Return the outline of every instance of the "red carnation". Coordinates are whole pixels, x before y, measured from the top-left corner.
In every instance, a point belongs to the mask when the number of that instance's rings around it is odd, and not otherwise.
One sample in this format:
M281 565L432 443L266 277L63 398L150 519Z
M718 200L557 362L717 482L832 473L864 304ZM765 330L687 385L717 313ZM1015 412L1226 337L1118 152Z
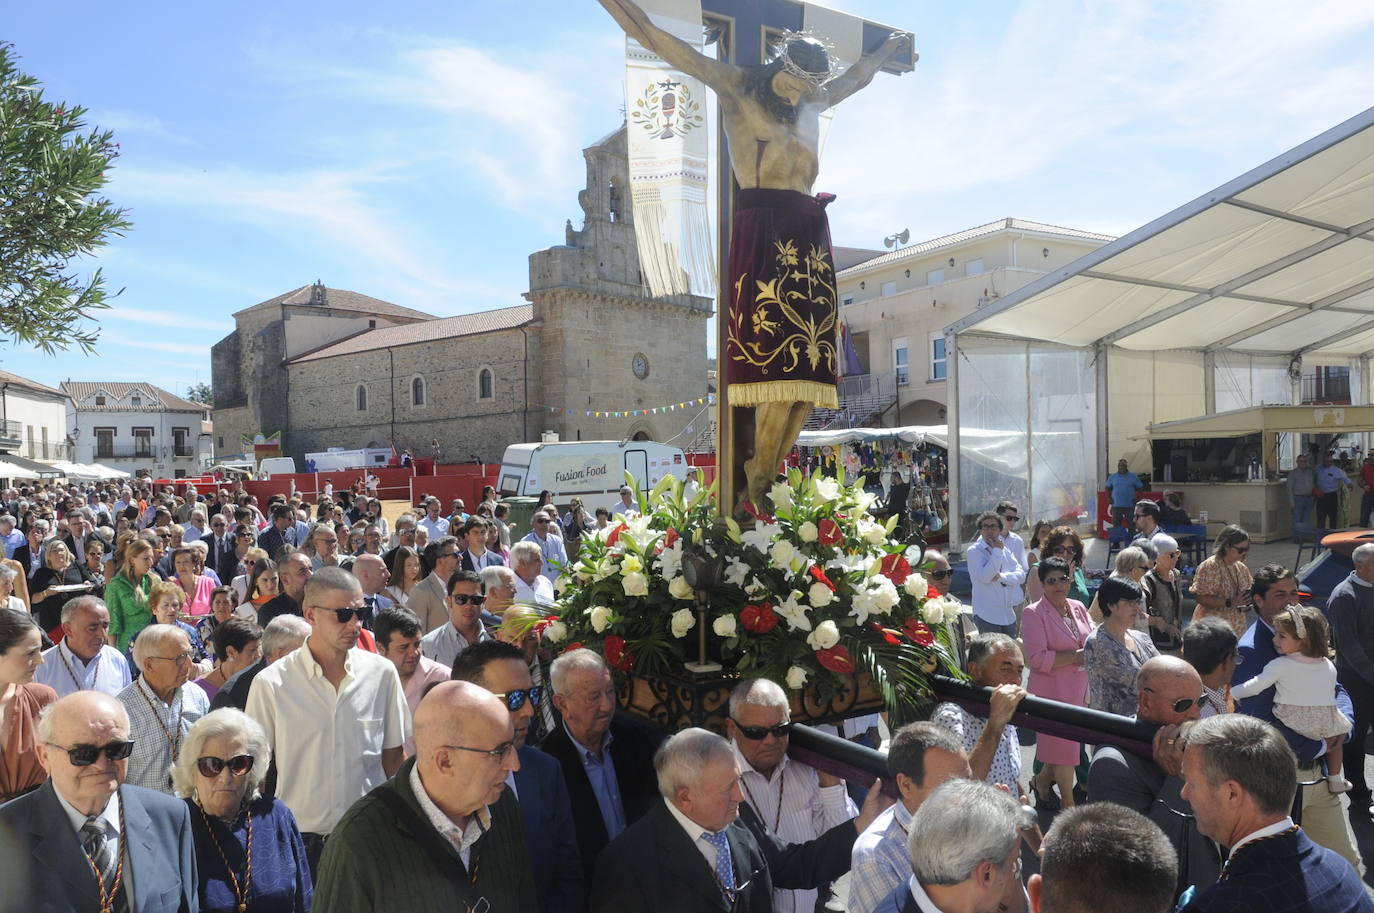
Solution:
M605 638L603 650L606 661L612 668L622 671L629 671L633 668L634 660L634 655L625 651L626 642L624 638L616 635L610 635Z
M936 638L931 628L923 622L916 619L910 619L903 625L903 631L910 640L924 647L935 646Z
M818 526L819 542L825 546L833 546L842 542L844 537L842 532L839 526L834 519L828 517L821 520Z
M772 630L780 620L769 604L751 604L745 606L740 613L740 622L748 630L760 634L764 634Z
M614 546L618 541L621 533L629 528L623 522L618 525L607 535L606 542L608 547Z
M904 585L912 570L909 564L902 555L898 553L885 556L881 562L881 572L897 586Z
M831 648L816 651L817 660L825 668L838 674L852 674L854 670L854 664L846 648L838 645Z
M827 586L832 592L836 591L836 586L828 578L822 569L816 565L812 565L808 570L809 574L817 581Z

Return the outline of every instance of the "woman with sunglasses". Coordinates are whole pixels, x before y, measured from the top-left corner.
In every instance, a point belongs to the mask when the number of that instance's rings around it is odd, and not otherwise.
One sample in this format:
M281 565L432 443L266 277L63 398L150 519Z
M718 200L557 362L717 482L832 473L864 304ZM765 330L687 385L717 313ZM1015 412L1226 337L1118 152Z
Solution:
M1071 570L1071 582L1067 598L1086 604L1091 601L1091 595L1088 590L1083 569L1085 550L1081 539L1072 527L1062 525L1051 529L1041 556L1058 556L1069 562Z
M1181 577L1177 567L1181 552L1178 542L1170 535L1161 533L1156 536L1155 543L1159 550L1154 566L1140 582L1144 593L1149 632L1156 649L1161 653L1172 653L1181 649L1181 608L1182 604Z
M1221 617L1233 627L1239 636L1243 636L1248 627L1245 611L1252 583L1252 575L1243 561L1250 548L1249 534L1237 525L1228 525L1216 536L1214 554L1198 565L1190 590L1196 601L1193 617L1194 621L1210 616Z
M36 751L38 718L43 708L58 698L51 686L33 682L35 672L42 663L43 635L33 616L26 612L0 606L0 804L35 789L47 779L47 774L39 762Z
M225 708L208 713L191 727L171 772L174 792L185 799L189 807L199 880L199 905L202 913L307 913L313 900L313 885L299 828L290 810L277 799L261 795L259 788L267 772L272 753L261 725L237 709Z
M1040 520L1035 523L1030 537L1028 541L1026 554L1028 567L1026 586L1026 599L1028 604L1038 601L1043 595L1038 579L1037 566L1053 526L1048 520Z
M1021 633L1029 676L1028 689L1033 695L1077 706L1085 706L1089 681L1084 666L1084 646L1094 629L1083 602L1070 598L1071 570L1069 562L1059 555L1050 555L1039 562L1037 570L1044 594L1040 600L1023 611ZM1036 744L1036 760L1042 765L1030 782L1038 805L1052 806L1052 786L1058 785L1060 803L1066 808L1074 805L1075 766L1080 763L1081 743L1039 733Z
M1122 549L1117 555L1111 578L1128 580L1138 585L1153 565L1153 561L1143 547L1133 545ZM1101 607L1099 589L1089 606L1089 615L1095 624L1101 624L1106 616ZM1136 628L1142 633L1146 632L1146 623L1142 615ZM1152 551L1153 547L1143 540L1139 540Z

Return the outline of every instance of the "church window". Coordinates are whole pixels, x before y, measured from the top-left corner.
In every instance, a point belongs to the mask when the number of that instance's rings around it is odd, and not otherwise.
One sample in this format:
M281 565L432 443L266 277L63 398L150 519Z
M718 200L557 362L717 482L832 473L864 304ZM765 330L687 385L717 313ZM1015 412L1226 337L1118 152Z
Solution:
M488 368L481 368L478 374L478 399L489 399L493 397L494 379L492 370Z
M423 377L415 377L411 382L411 405L415 407L423 407L426 403L426 386Z
M366 412L368 409L368 392L366 386L359 384L356 389L356 410L360 412Z

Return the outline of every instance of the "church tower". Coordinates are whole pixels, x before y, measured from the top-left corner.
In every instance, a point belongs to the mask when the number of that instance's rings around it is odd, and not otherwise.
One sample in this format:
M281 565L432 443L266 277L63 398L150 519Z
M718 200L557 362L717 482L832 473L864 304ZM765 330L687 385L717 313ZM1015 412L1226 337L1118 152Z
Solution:
M525 297L533 304L534 326L539 327L537 352L532 350L531 387L539 392L532 411L542 430L557 432L562 440L645 439L685 444L711 421L710 410L694 401L707 395L706 333L714 302L701 296L650 297L640 274L629 191L626 134L624 126L584 150L588 186L578 194L583 216L581 229L567 225L565 244L536 252L530 256L530 290ZM617 417L597 417L598 412L640 413Z

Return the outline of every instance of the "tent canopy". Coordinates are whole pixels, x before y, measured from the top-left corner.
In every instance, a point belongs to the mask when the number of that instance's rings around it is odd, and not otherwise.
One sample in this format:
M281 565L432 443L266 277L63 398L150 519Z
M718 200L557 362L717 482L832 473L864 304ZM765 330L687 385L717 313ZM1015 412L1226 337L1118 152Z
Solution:
M1259 355L1360 357L1374 354L1374 111L1373 107L1247 173L950 325L945 331L1048 341L1080 348L1104 344L1138 350L1184 349L1239 352Z
M41 478L39 474L18 464L8 461L0 454L0 478L15 480L33 480Z
M1321 434L1338 434L1374 431L1374 406L1277 406L1265 405L1175 421L1150 424L1146 437L1157 440L1237 437L1264 432L1279 432Z
M50 465L7 453L0 453L0 461L12 468L8 472L10 478L36 479L41 478L56 478L62 475L61 471ZM13 469L22 470L29 474L14 474ZM6 472L0 472L0 476L5 476Z

